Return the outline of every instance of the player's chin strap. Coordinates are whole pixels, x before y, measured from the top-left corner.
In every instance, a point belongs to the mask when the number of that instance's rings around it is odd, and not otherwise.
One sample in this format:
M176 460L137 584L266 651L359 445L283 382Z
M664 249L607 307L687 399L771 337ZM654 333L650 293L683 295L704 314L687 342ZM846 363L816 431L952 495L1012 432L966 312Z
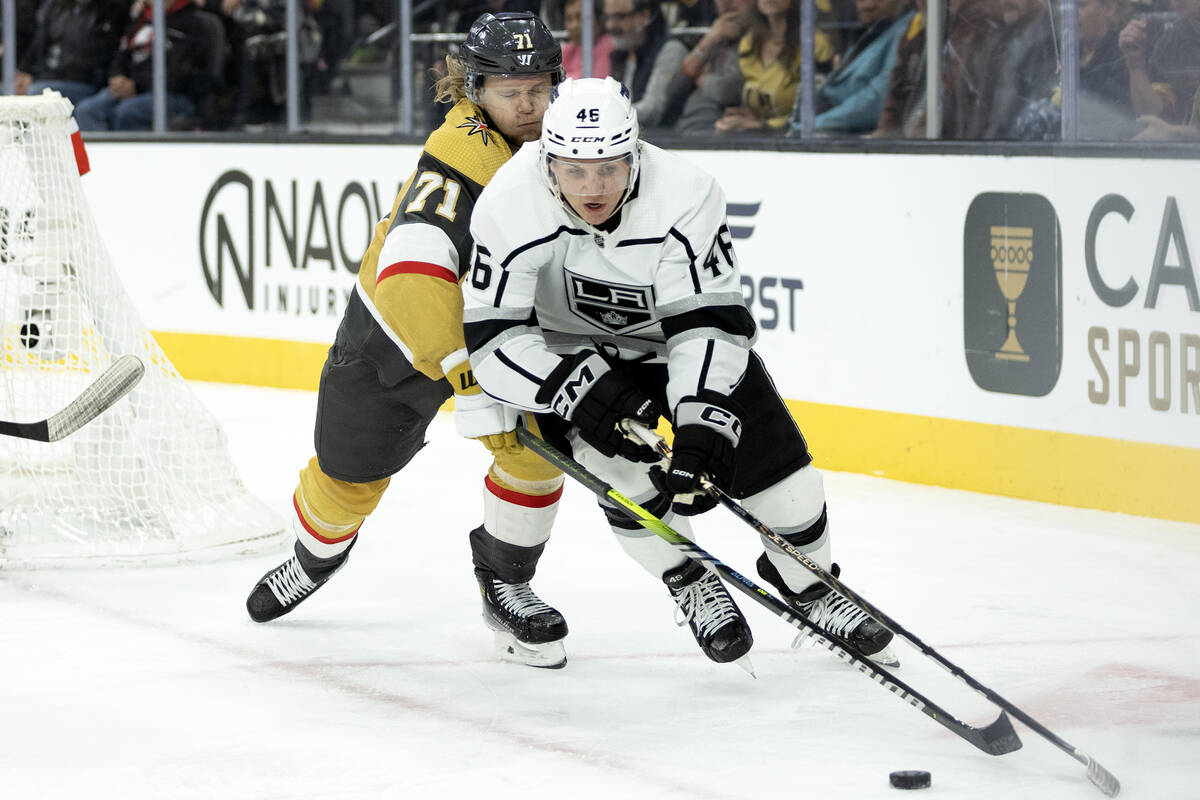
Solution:
M1011 714L1044 738L1086 766L1088 779L1105 794L1113 798L1121 791L1118 779L1091 757L1059 737L1006 699L984 685L928 645L800 551L785 538L754 517L752 513L709 480L707 476L702 475L700 481L701 488L784 552L797 561L825 585L856 604L873 618L1003 710ZM625 420L622 424L624 429L669 458L671 454L670 448L662 438L645 426L632 420Z
M1021 743L1006 714L1002 712L997 719L985 727L977 728L957 719L882 666L877 665L851 645L831 637L823 630L799 615L787 604L722 562L576 462L523 427L518 427L517 434L522 444L601 497L611 501L625 515L722 578L728 583L802 632L819 646L827 650L961 738L988 754L1001 755L1021 748Z

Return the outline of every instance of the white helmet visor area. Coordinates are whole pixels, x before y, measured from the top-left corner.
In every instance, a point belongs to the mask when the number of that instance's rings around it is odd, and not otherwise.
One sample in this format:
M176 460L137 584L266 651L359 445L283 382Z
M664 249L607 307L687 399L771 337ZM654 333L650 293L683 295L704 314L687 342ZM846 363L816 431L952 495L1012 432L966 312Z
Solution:
M629 187L633 161L632 153L601 160L586 160L566 158L547 154L547 165L550 176L562 194L579 197L596 197L624 193Z

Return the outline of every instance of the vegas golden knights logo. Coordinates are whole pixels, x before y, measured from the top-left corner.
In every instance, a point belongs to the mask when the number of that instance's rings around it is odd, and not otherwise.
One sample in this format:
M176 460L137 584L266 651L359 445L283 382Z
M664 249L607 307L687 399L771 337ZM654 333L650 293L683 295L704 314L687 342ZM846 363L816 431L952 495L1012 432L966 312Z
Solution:
M1042 397L1054 388L1062 366L1062 251L1060 226L1052 204L1038 194L986 193L976 196L968 210L964 232L963 296L964 300L964 347L969 371L975 383L985 390Z

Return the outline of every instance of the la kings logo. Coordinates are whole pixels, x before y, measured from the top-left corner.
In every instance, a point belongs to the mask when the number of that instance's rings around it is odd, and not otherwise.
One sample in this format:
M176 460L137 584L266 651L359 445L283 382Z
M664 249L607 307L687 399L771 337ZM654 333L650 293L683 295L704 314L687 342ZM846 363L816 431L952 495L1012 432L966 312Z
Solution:
M581 276L568 270L566 276L569 303L573 312L600 327L617 334L627 333L654 322L653 307L653 287L611 283Z

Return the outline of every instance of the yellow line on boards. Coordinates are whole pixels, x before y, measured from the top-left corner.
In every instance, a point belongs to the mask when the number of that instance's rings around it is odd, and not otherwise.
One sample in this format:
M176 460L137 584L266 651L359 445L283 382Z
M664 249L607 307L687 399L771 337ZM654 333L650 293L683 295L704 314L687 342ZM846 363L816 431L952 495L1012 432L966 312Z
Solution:
M1054 503L1200 524L1200 494L1187 484L1200 474L1200 450L991 424L795 401L786 401L808 441L817 466L833 470L859 472L910 482L969 490Z
M983 492L1058 504L1196 523L1200 523L1200 493L1185 485L1189 477L1200 475L1200 450L933 417L795 401L788 401L820 468L870 474L903 481ZM179 372L187 379L315 391L329 344L201 334L154 332L154 336Z
M329 344L215 335L154 331L153 335L178 371L187 379L282 388L316 390Z

